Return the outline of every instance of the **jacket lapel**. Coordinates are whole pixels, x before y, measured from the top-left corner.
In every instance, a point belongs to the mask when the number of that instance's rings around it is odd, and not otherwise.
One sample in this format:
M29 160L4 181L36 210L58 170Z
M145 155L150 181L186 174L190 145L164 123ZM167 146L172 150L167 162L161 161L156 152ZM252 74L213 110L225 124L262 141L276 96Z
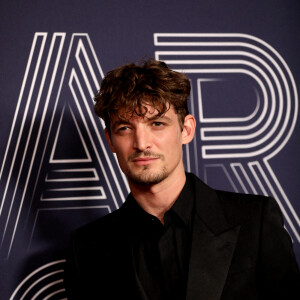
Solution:
M199 196L195 201L195 207L196 211L193 224L191 254L190 259L188 280L187 287L187 300L195 299L212 300L219 300L221 296L226 280L239 232L240 226L232 225L228 223L220 206L216 192L197 179L195 194Z

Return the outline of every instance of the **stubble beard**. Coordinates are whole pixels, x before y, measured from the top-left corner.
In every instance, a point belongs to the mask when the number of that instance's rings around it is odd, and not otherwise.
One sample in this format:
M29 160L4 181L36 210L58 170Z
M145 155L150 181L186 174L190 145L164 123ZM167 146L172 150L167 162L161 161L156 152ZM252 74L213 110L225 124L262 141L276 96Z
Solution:
M146 165L141 168L141 170L136 170L129 168L127 170L127 174L126 174L129 181L137 185L144 186L148 186L160 183L161 182L169 176L166 166L162 166L160 170L152 170L152 166L150 165ZM160 154L154 153L150 151L144 151L142 152L137 152L133 154L129 157L129 161L131 161L135 159L135 158L144 157L149 157L156 158L160 160L164 161L164 156Z
M157 184L161 182L168 177L168 173L166 167L162 167L162 169L158 172L152 172L148 166L144 166L142 170L138 173L134 173L130 169L127 176L129 181L137 185L146 186Z

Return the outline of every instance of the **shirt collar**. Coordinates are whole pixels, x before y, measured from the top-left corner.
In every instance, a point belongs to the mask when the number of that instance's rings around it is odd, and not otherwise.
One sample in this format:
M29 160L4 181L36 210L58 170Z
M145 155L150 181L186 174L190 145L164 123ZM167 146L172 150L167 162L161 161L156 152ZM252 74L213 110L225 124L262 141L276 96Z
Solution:
M192 188L191 188L189 180L187 175L185 184L179 196L172 206L169 211L166 211L165 218L169 218L170 215L175 215L185 226L189 227L191 223L192 213L194 205L194 196ZM157 218L143 210L136 201L131 193L130 193L127 200L131 203L131 210L132 216L138 223L152 221Z
M192 190L190 186L190 183L187 176L185 184L179 196L169 211L170 212L175 213L184 224L185 226L189 226L191 222L192 212L194 205L194 196Z

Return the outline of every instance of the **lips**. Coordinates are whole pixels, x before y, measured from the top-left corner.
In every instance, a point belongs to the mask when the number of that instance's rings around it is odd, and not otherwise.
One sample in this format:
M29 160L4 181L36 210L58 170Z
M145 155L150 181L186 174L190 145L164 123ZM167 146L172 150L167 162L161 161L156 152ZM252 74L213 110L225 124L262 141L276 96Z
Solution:
M155 157L139 157L141 158L136 158L131 161L134 163L140 165L146 165L151 163L157 160L159 158Z

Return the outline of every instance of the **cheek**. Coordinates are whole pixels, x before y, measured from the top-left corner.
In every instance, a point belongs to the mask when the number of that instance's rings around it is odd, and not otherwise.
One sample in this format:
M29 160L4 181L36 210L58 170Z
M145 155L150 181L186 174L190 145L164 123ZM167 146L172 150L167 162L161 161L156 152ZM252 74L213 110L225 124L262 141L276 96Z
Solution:
M115 153L117 157L118 163L121 169L124 173L126 173L127 167L127 157L123 154L125 153L116 151Z
M116 154L119 161L122 160L124 160L126 156L126 155L123 149L122 150L118 149L116 149L115 154Z
M172 136L171 133L168 137L164 142L166 146L166 150L168 151L168 155L174 158L182 154L182 146L181 135L177 134L173 134Z
M128 152L129 144L129 143L128 139L121 138L123 139L117 138L112 138L112 146L115 153L116 153L117 157L121 157L127 154L125 153Z
M126 144L125 140L124 142L120 144L119 143L117 148L115 145L115 153L116 155L121 168L125 167L127 163L128 159L128 157L132 154L130 150L130 147Z
M170 138L169 143L170 146L175 148L177 149L178 147L178 149L182 147L182 136L181 131L177 131L174 133L169 135Z

